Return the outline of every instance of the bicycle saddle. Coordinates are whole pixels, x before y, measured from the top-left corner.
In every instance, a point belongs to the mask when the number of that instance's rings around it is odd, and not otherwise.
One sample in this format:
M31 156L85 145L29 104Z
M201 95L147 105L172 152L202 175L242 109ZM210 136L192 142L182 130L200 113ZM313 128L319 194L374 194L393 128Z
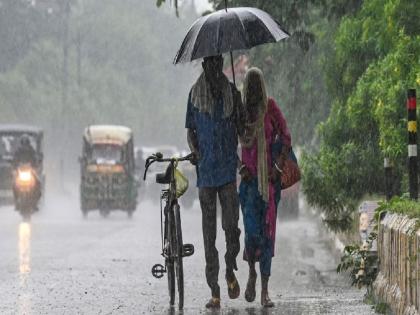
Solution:
M172 169L172 165L170 163L164 173L160 173L156 174L156 183L161 184L170 184L171 178Z

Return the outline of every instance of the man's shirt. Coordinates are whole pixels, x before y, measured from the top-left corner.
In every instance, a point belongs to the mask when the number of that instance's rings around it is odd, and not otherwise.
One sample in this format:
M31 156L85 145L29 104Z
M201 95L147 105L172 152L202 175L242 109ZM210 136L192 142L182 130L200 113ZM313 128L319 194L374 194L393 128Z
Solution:
M236 174L238 157L237 153L238 139L235 122L235 109L230 117L224 118L223 105L223 98L219 97L215 102L212 116L208 113L200 112L191 101L191 92L188 101L185 127L196 131L200 156L197 166L197 187L216 187L221 186L236 180Z

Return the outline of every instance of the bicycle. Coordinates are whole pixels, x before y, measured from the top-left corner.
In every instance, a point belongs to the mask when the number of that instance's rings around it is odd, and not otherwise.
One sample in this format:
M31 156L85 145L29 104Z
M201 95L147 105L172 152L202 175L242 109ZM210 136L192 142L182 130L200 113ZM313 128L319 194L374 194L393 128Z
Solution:
M160 174L156 174L156 183L164 185L169 185L167 189L163 189L160 199L161 215L161 229L162 255L165 260L165 266L158 264L153 265L151 273L154 277L160 279L166 272L168 276L168 287L170 299L170 305L173 306L175 301L175 274L178 288L178 295L179 299L178 304L180 310L183 309L184 299L184 286L183 263L183 257L187 257L193 255L195 247L191 244L183 244L181 223L180 208L178 201L177 190L176 173L178 162L187 161L191 161L193 156L192 154L179 158L163 158L162 153L157 153L147 158L145 165L144 175L143 179L146 180L147 171L152 164L156 162L170 162L165 172ZM166 202L164 208L162 208L162 201Z

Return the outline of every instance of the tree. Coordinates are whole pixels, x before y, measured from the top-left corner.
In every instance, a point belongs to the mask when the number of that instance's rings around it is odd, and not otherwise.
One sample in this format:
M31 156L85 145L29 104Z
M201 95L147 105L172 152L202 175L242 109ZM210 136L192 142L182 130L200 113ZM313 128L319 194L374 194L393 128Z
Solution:
M301 0L287 1L269 1L233 0L228 2L228 6L250 6L259 8L269 13L291 34L290 38L277 44L265 45L254 49L249 52L251 59L251 64L260 67L265 74L270 94L277 99L287 119L292 133L294 145L309 145L314 139L314 131L316 124L327 117L330 106L330 100L324 80L324 62L332 52L329 42L336 27L339 11L331 9L332 14L325 14L324 6L332 6L331 1L320 1L316 0L306 1ZM213 0L212 2L217 10L224 8L225 2L220 0ZM352 5L356 5L355 1L351 1Z
M318 151L308 153L304 159L304 190L310 203L323 209L331 220L340 228L348 228L344 219L354 210L357 203L365 194L382 194L384 191L382 162L384 157L391 158L397 171L397 179L400 183L405 175L406 120L405 95L408 88L419 87L420 83L420 50L419 21L415 19L416 12L420 11L420 4L407 0L374 0L364 3L355 15L344 18L335 37L335 51L327 75L330 93L333 97L333 108L326 122L319 125L320 146Z
M196 71L190 67L174 67L172 61L183 35L195 16L187 16L187 12L181 11L183 18L176 18L171 11L157 10L154 3L128 0L116 1L89 0L84 2L84 9L77 13L77 3L73 4L69 22L68 71L68 92L67 107L63 116L61 105L61 88L63 53L61 34L57 31L41 32L18 58L0 56L6 59L8 66L0 75L0 123L15 122L37 124L46 129L47 150L57 151L58 147L52 147L51 139L55 138L58 130L65 129L66 148L72 153L68 158L75 162L79 149L80 139L83 128L92 123L111 123L127 125L133 128L137 144L146 145L171 143L180 146L186 146L185 136L173 136L185 134L184 125L187 95ZM54 23L60 31L60 20L56 21L51 18L50 23ZM28 23L33 23L33 17L28 17ZM18 19L13 14L8 20ZM42 8L36 8L40 12L47 12ZM62 144L65 139L57 137ZM54 11L59 16L59 11Z
M178 0L173 0L175 9L176 15L179 16L178 4ZM164 2L165 4L166 0L156 0L156 4L159 8ZM172 0L170 0L171 5L172 4Z

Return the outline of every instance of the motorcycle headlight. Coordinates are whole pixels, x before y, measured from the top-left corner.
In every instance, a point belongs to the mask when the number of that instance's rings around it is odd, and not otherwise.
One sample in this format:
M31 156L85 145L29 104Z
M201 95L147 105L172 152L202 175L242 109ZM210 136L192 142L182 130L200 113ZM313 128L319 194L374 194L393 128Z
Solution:
M35 183L35 179L33 174L31 170L28 170L24 169L22 170L18 170L16 181L16 184L19 186L26 187L30 187L34 185Z
M19 171L18 176L19 181L24 182L28 182L32 181L32 173L29 171Z

